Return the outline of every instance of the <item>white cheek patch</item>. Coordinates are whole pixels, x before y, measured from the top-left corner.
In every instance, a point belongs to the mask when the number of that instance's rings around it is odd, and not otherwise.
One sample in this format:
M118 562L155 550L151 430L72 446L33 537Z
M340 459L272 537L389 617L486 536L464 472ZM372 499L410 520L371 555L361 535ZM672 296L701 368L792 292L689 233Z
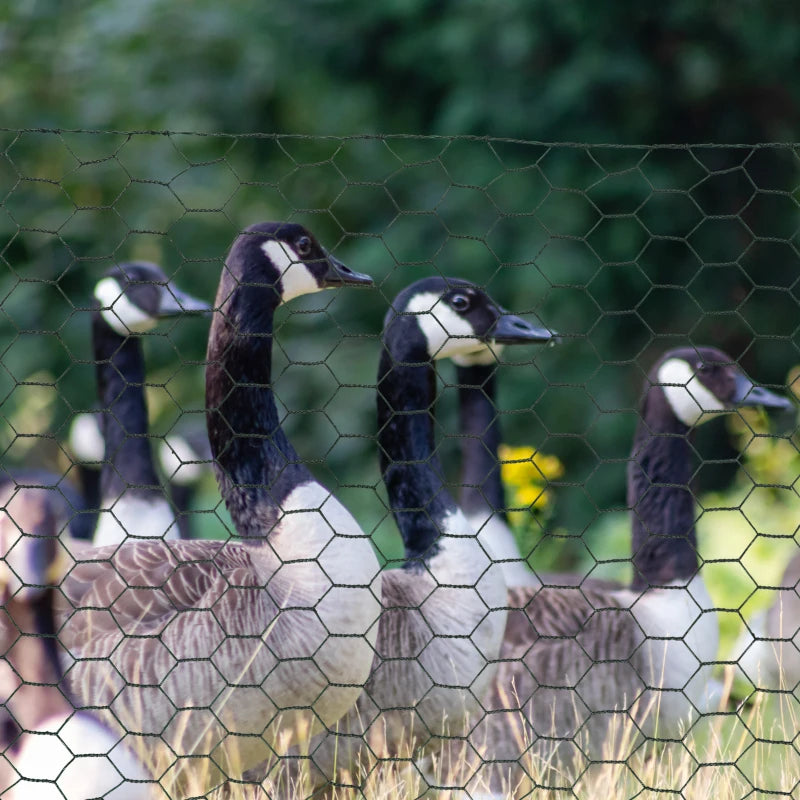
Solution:
M285 243L271 239L261 244L261 249L279 272L282 287L281 302L284 303L296 297L321 291L322 289L315 278L294 250Z
M482 349L469 353L463 354L459 354L452 356L452 361L458 366L464 367L475 366L488 366L497 363L499 357L504 349L504 345L494 343L493 345L485 344Z
M100 426L99 415L91 413L83 413L76 416L71 426L69 436L69 445L73 455L77 461L82 463L101 462L104 458L105 444Z
M697 378L691 366L683 359L674 358L665 361L658 371L658 380L670 406L677 418L690 428L710 419L707 415L727 411L725 405L708 389Z
M475 332L471 325L446 304L437 293L421 293L412 298L406 309L407 312L417 315L417 323L426 340L428 353L433 360L488 351L488 345L475 337Z
M119 283L113 278L108 277L103 279L96 285L94 294L101 306L101 315L108 325L117 333L122 336L149 331L157 325L157 320L130 301L124 293Z
M184 438L180 436L170 436L165 439L159 448L159 459L163 470L170 483L186 486L197 482L203 475L204 467L198 455Z

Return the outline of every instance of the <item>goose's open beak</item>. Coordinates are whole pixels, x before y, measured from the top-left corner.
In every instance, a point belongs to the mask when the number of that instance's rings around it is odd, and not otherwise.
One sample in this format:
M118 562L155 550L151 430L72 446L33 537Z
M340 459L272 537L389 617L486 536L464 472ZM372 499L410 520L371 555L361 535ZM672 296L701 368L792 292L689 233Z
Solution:
M327 256L328 269L322 279L322 286L326 288L332 288L346 285L361 286L368 286L373 284L373 279L369 276L365 274L356 272L352 270L330 254L326 254Z
M744 374L739 374L736 378L735 389L732 401L733 406L761 406L767 409L784 410L794 409L794 404L787 398L772 392L763 387L755 385Z
M546 343L555 341L556 337L553 332L544 327L534 325L516 315L508 313L503 313L490 331L487 338L491 341L500 344Z

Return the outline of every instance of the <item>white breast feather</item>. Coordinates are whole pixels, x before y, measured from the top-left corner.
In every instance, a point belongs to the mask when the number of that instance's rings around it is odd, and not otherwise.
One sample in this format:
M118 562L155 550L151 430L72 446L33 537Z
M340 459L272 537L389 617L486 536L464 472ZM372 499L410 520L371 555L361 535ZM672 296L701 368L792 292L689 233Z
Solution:
M783 613L783 592L787 590L777 592L778 616L778 631L768 631L766 611L759 612L753 616L735 644L731 658L737 661L741 669L756 688L772 690L793 689L800 679L800 652L797 645L800 638L798 631L800 620L791 618Z
M20 750L15 754L7 751L6 756L22 778L5 797L14 800L84 800L101 796L107 800L144 800L152 795L144 784L125 781L147 781L149 777L132 753L98 721L84 713L51 717L39 726L40 732L23 734Z
M105 444L99 424L99 416L91 413L83 413L75 416L70 429L69 440L70 449L77 460L84 463L99 462L103 460L104 456Z
M186 486L196 482L201 478L206 465L199 463L198 455L184 438L180 436L167 436L159 448L159 459L165 475L169 481L175 484Z
M331 634L364 634L379 616L380 569L369 538L349 511L319 483L311 482L297 487L282 503L283 516L270 537L271 548L284 565L280 571L282 579L295 582L318 596L308 598ZM354 587L364 587L364 592L353 592Z
M498 514L492 513L490 509L466 515L469 523L478 533L478 540L487 552L491 553L494 560L500 562L506 584L510 587L530 587L537 588L542 585L532 570L528 568L525 562L521 557L517 543L511 530Z
M642 652L646 674L642 676L648 686L679 690L661 693L655 700L659 708L660 725L668 725L674 729L680 719L693 715L692 705L702 712L710 710L713 697L711 675L719 644L719 626L713 603L700 576L695 576L687 585L685 581L676 581L667 588L650 590L638 597L634 593L624 590L616 594L624 603L633 601L631 607L633 615L647 640ZM651 715L650 724L656 723L655 715Z
M126 491L116 502L105 504L99 516L94 538L94 545L99 546L123 543L129 536L152 538L179 539L174 512L165 499L141 497Z
M440 550L430 561L427 569L437 586L422 605L422 612L436 636L470 636L482 659L495 660L501 644L507 617L507 590L502 567L495 562L490 549L483 546L461 510L448 515L441 524L442 535L438 541ZM471 666L464 663L463 668L468 672ZM445 647L447 640L438 640ZM481 622L476 629L476 621Z

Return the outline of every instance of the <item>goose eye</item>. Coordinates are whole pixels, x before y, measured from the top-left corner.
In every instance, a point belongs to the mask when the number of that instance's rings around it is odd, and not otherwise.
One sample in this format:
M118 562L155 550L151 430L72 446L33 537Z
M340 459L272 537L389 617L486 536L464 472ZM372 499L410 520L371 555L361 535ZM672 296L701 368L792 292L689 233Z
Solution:
M464 312L470 307L471 301L468 295L461 293L457 293L452 296L449 301L450 304L453 309L459 312Z
M297 241L295 246L296 248L296 252L303 258L307 257L311 254L312 244L310 237L306 236L301 236Z

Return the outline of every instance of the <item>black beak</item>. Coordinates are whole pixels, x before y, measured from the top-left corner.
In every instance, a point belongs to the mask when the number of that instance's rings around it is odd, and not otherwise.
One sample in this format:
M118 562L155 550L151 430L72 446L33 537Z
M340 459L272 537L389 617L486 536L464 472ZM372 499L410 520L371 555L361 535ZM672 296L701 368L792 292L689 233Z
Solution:
M326 288L332 288L346 285L363 286L373 285L373 279L369 276L365 274L356 272L352 270L330 254L326 254L328 268L322 279L322 286Z
M781 396L753 383L743 374L737 374L735 381L735 389L732 403L736 406L761 406L768 409L783 410L793 409L794 405L788 398Z
M212 310L209 304L178 289L173 284L169 284L162 289L162 293L158 317L172 316L187 313L207 313Z
M487 336L490 341L501 344L549 343L556 340L555 334L546 328L534 325L514 314L503 312Z

